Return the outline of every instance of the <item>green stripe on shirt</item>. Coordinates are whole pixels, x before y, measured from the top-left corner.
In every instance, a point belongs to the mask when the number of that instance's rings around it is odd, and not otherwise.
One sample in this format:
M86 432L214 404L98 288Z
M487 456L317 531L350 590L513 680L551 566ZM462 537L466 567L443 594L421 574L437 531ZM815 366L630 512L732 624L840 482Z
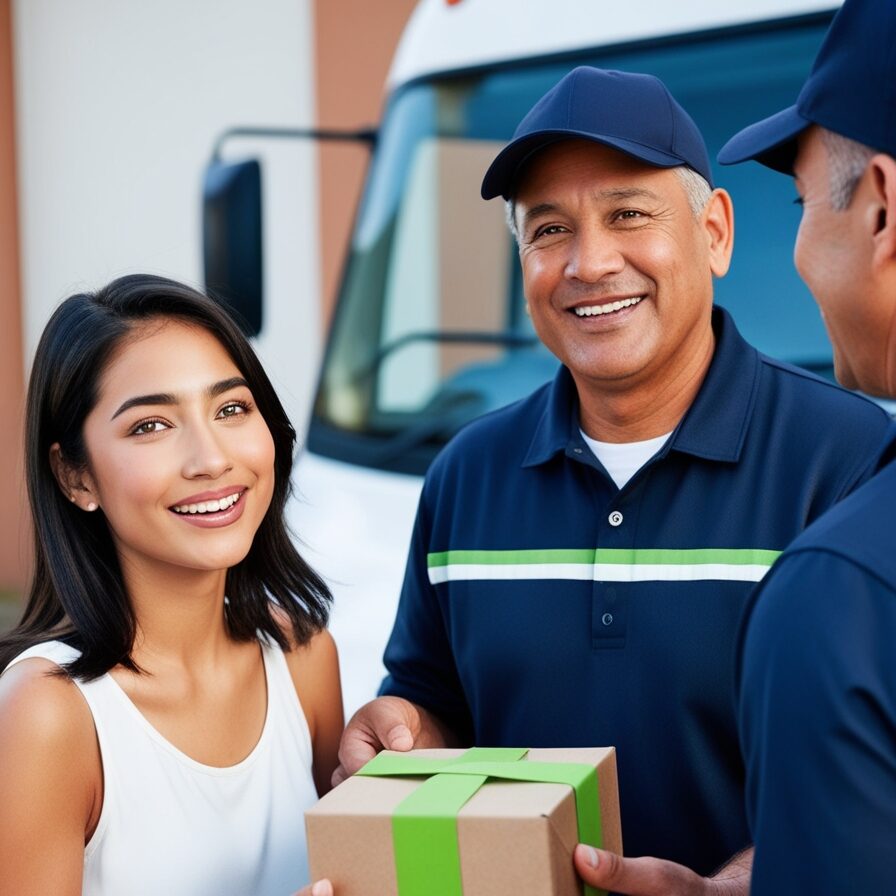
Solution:
M649 581L760 581L779 555L779 551L760 549L577 549L511 550L498 551L458 550L428 554L428 575L432 585L450 581L525 580L579 580L624 582Z
M615 564L630 565L649 564L653 565L684 564L691 565L714 564L739 565L763 565L769 568L781 553L780 551L760 549L727 549L704 548L698 549L540 549L530 550L455 550L428 554L428 568L453 565L532 564Z

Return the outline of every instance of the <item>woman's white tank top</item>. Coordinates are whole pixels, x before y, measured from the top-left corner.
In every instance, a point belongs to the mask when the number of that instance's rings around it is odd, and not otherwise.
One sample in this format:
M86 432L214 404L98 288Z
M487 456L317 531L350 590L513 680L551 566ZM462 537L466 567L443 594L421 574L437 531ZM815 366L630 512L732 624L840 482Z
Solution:
M76 682L92 713L102 757L104 795L99 823L85 850L82 896L288 896L308 882L308 874L303 811L318 800L312 776L312 752L309 731L283 653L277 645L262 644L267 687L267 711L262 734L252 752L237 765L224 768L202 765L176 748L153 727L109 674L91 682ZM27 658L40 657L61 665L76 659L78 651L55 640L37 645L20 654L10 665Z

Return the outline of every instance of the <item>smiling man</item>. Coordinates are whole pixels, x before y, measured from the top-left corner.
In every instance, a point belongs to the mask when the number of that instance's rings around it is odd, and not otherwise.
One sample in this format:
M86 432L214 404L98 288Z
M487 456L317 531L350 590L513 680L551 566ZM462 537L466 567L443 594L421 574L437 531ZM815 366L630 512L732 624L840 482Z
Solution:
M749 606L740 644L739 721L748 777L748 811L756 842L755 894L802 893L882 894L894 892L896 809L896 637L896 445L883 453L879 471L869 482L803 534L783 556ZM846 0L833 22L810 75L794 106L735 135L719 156L725 164L753 159L792 176L804 211L794 251L797 268L818 302L834 347L835 373L843 384L896 399L896 5L890 0Z
M784 547L811 522L865 479L888 424L883 410L822 380L763 356L743 341L727 313L713 306L713 278L726 274L734 240L731 199L714 188L703 140L690 118L654 77L579 67L564 78L532 109L484 176L483 197L504 196L518 245L526 297L536 333L563 364L554 381L524 400L469 425L434 462L424 485L394 632L387 649L383 696L359 710L344 733L337 776L352 772L379 750L450 744L547 746L616 745L624 837L628 860L580 848L576 867L590 883L628 894L747 893L751 857L731 691L734 636L747 595Z

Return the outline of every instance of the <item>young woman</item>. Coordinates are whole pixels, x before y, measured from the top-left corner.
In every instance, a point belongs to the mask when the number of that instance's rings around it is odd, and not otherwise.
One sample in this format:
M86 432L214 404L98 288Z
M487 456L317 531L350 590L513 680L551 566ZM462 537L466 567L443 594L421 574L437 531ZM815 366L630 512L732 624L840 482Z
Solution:
M288 896L307 881L303 812L328 787L343 723L336 651L326 628L330 596L325 585L298 555L287 534L282 512L289 492L295 433L246 338L215 303L183 285L149 275L119 279L95 294L76 294L63 303L47 325L34 360L27 405L27 484L35 531L35 572L21 625L0 641L0 891L0 894L72 896Z

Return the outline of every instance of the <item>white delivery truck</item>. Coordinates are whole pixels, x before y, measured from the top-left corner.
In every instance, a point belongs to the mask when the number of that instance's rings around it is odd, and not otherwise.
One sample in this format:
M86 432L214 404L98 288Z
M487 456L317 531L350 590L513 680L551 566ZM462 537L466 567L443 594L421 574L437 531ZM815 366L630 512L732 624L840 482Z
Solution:
M331 628L339 646L347 714L374 695L383 674L381 656L395 614L415 508L426 467L445 442L471 418L521 397L552 377L558 362L537 342L525 312L518 263L501 202L479 199L480 177L530 106L569 69L581 63L658 75L701 127L712 159L728 135L794 101L837 4L831 0L627 0L550 0L421 0L407 25L389 75L384 115L376 132L275 132L271 135L367 140L372 154L296 477L297 495L289 510L291 527L301 535L305 556L327 578L335 596ZM787 201L794 188L786 180L756 165L717 170L715 179L735 197L737 236L732 271L717 286L717 301L731 310L743 334L762 351L824 373L831 370L831 352L818 312L792 267L791 252L799 211ZM261 346L292 334L263 332L259 170L256 162L227 163L215 158L206 177L206 285L240 310L252 332L262 328ZM297 301L296 296L265 296L267 302Z

